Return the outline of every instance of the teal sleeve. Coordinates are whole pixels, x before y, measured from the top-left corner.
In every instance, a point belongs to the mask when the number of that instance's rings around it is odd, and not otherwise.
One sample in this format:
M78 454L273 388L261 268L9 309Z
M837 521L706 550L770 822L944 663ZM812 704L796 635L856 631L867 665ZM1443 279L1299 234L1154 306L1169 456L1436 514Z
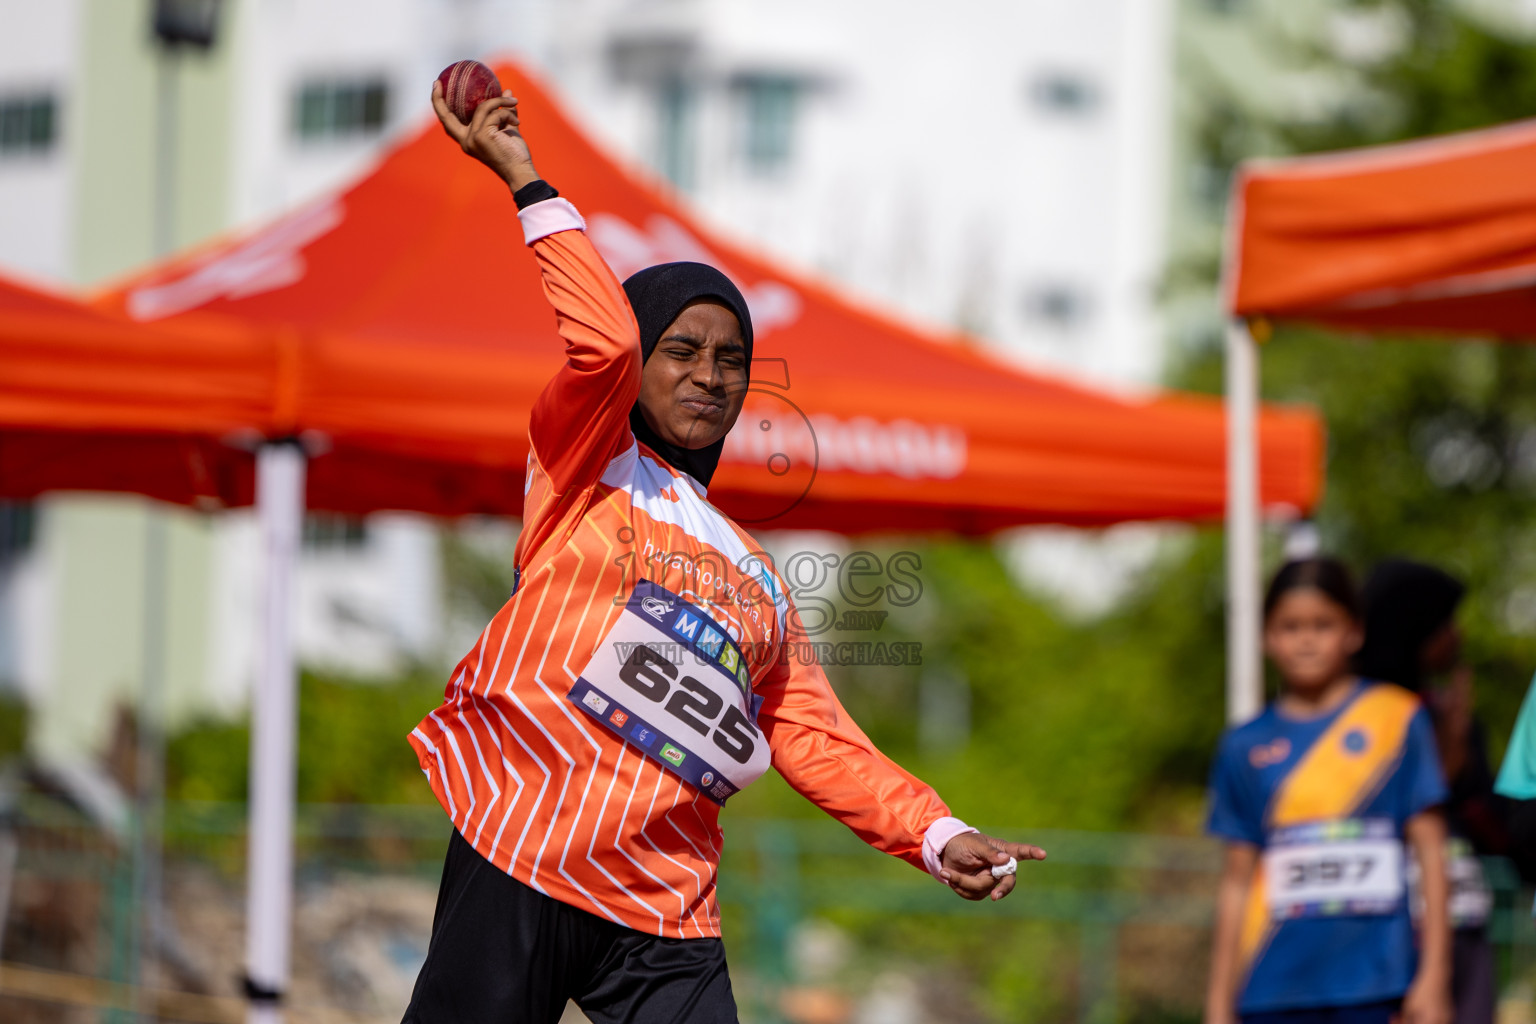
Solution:
M1495 786L1496 793L1516 799L1525 800L1536 799L1536 680L1533 680L1521 707Z

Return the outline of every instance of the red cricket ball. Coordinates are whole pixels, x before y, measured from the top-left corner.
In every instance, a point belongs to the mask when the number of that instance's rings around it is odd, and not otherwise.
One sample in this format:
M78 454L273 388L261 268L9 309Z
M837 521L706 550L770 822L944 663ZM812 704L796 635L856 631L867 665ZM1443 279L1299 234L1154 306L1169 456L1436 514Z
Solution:
M494 72L487 65L475 60L461 60L442 70L437 80L442 85L444 98L449 108L460 121L467 124L471 121L478 105L487 99L499 96L503 90Z

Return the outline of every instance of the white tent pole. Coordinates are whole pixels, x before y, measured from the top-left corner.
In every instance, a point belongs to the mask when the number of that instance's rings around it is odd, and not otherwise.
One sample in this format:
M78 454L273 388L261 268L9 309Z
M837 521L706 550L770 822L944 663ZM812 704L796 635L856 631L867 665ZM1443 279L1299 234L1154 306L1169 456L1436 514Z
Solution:
M1256 343L1245 321L1234 317L1226 330L1227 487L1226 544L1228 604L1227 609L1227 721L1236 724L1252 718L1262 709L1263 697L1260 640L1260 561L1257 411L1258 395L1258 355Z
M293 864L293 827L296 762L296 677L292 613L293 580L298 556L305 501L305 455L295 443L266 444L258 450L256 500L263 544L262 651L252 703L252 717L247 880L247 958L248 1024L280 1024L283 1018L280 1002L289 974Z

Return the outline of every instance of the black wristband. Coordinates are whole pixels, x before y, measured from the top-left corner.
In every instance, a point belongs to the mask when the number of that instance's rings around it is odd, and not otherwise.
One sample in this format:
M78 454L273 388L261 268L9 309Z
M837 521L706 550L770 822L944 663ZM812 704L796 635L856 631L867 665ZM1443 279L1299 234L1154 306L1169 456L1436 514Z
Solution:
M519 210L524 209L533 204L558 197L559 193L554 187L542 179L536 180L514 191L513 198Z

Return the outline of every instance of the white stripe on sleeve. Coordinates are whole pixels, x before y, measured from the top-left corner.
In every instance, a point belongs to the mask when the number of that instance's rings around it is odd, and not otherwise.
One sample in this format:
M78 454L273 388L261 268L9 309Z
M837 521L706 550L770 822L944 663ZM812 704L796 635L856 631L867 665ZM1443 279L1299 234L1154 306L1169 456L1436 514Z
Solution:
M564 198L557 197L532 204L517 213L523 228L526 244L530 245L549 235L568 230L586 230L586 223L575 207Z

